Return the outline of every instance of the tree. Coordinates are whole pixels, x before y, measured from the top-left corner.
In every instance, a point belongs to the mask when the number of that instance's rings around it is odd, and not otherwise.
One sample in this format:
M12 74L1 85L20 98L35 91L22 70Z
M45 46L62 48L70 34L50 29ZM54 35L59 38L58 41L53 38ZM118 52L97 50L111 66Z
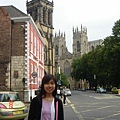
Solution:
M106 37L104 40L103 45L99 46L95 49L86 54L85 54L81 57L73 60L72 63L72 69L71 76L77 81L81 79L85 79L89 81L91 87L92 86L96 87L99 85L104 87L109 86L115 86L119 87L120 85L120 63L119 65L120 57L120 20L118 20L115 24L112 29L113 35L111 36ZM93 78L94 74L96 75L96 79Z
M69 83L68 80L67 76L61 72L61 74L58 73L57 72L55 76L58 83L58 80L61 80L61 85L64 86L68 86Z

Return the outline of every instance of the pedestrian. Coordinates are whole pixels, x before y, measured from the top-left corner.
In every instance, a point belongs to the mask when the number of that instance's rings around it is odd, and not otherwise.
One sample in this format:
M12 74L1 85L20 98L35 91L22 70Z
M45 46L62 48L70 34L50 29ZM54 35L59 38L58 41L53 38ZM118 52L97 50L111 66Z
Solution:
M63 104L66 104L66 95L67 97L66 90L66 86L63 90Z
M28 116L28 120L64 120L64 113L62 101L58 98L56 97L57 91L57 83L53 75L45 75L42 80L41 90L39 95L33 98L31 102Z
M57 96L59 99L60 95L60 89L57 89Z

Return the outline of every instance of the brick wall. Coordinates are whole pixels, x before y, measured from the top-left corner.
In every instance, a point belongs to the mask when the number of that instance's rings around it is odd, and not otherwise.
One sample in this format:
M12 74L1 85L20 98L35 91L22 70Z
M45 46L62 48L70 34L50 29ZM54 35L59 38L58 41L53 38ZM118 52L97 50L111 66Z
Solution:
M0 9L0 85L5 85L6 73L6 71L8 67L8 65L10 61L10 55L11 43L10 45L11 41L11 21L9 16L1 6Z
M12 56L25 56L25 23L13 23L12 30Z

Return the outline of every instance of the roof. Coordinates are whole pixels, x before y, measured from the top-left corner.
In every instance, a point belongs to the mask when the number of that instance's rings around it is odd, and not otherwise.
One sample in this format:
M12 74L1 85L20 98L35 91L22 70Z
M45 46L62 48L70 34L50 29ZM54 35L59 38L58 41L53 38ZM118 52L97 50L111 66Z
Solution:
M12 5L8 6L0 6L3 7L10 16L11 18L14 17L24 17L28 16L28 15L24 13Z

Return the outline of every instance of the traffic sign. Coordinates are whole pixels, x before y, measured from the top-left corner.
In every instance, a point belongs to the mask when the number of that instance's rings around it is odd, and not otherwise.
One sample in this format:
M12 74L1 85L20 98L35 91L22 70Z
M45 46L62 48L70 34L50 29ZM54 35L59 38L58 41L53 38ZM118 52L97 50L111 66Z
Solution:
M60 85L61 85L61 80L58 80L57 84Z
M33 78L36 78L37 77L37 73L35 72L34 72L31 74Z

